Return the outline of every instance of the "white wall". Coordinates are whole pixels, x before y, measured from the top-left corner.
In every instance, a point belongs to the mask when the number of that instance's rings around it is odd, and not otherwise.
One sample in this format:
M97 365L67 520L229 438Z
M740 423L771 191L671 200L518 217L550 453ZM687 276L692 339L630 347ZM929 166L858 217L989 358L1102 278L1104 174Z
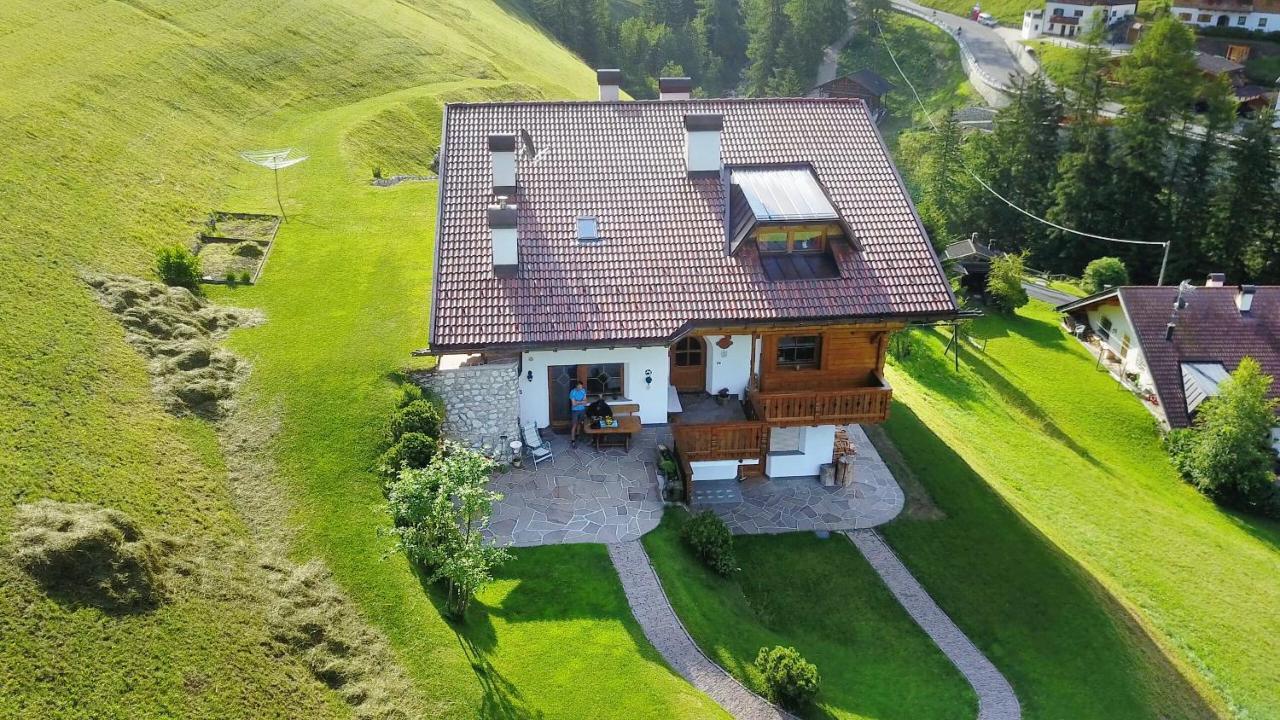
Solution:
M1280 13L1270 13L1258 12L1246 13L1228 9L1203 9L1192 7L1174 5L1171 9L1172 16L1187 24L1203 27L1217 26L1218 21L1221 16L1225 15L1229 18L1228 23L1223 27L1228 27L1252 30L1273 31L1280 30ZM1207 16L1207 21L1198 19L1203 15ZM1238 23L1241 17L1245 18L1244 24ZM1184 14L1189 16L1184 19Z
M1061 10L1060 16L1075 17L1079 20L1077 34L1086 32L1091 28L1096 19L1101 19L1104 25L1108 25L1124 17L1136 15L1136 4L1129 4L1109 6L1084 6L1050 1L1046 3L1043 20L1041 24L1046 30L1052 19L1055 9ZM1024 36L1025 34L1026 20L1024 14Z
M754 465L758 464L755 459L747 460L700 461L689 463L692 471L692 479L696 481L736 479L739 465Z
M1026 10L1024 14L1022 25L1021 37L1025 40L1035 39L1041 36L1042 32L1043 10Z
M704 336L708 355L706 366L706 376L705 391L712 394L718 393L720 389L727 388L731 394L735 394L740 397L744 396L750 373L751 361L751 336L747 335L730 336L733 344L725 350L715 344L724 336Z
M1128 336L1130 340L1128 353L1124 358L1121 368L1124 373L1135 373L1139 375L1138 385L1144 389L1152 389L1154 385L1144 358L1138 344L1137 334L1133 331L1123 310L1119 306L1106 305L1088 309L1087 314L1089 325L1101 339L1100 330L1103 317L1111 319L1110 339L1104 341L1116 356L1120 356L1124 336Z
M624 364L624 392L628 401L640 404L640 421L647 424L667 422L667 405L669 378L669 355L665 346L651 346L641 348L597 348L582 350L532 351L523 353L520 374L520 412L522 421L534 420L540 428L549 425L548 367L558 365L612 363ZM645 384L646 370L651 371L652 384ZM527 379L530 370L533 374L532 382Z
M836 429L835 425L820 425L822 426L800 428L799 453L770 453L766 458L766 474L773 477L818 476L821 464L830 463L832 459Z

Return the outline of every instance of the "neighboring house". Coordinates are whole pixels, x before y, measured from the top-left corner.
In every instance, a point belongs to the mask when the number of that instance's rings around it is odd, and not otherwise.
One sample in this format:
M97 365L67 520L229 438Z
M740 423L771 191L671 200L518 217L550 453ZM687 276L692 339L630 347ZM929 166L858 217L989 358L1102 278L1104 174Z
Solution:
M1094 22L1100 21L1108 26L1135 15L1137 11L1137 3L1123 0L1049 0L1044 8L1025 11L1022 28L1022 38L1030 40L1043 36L1055 36L1072 38L1091 29Z
M478 354L498 368L496 379L519 386L511 405L490 401L505 391L486 392L465 411L561 428L569 425L568 387L583 380L590 396L635 405L644 424L674 422L677 449L697 480L765 473L775 476L812 475L831 460L837 425L884 421L892 392L881 376L889 333L910 323L955 317L958 307L924 229L863 100L826 98L616 101L616 74L600 71L602 101L447 104L444 115L430 339L432 354ZM720 395L732 396L715 422L682 416L679 391ZM769 448L773 428L794 428L785 452Z
M864 100L877 122L885 113L883 98L895 88L891 83L870 69L862 69L853 73L839 77L817 86L810 94L815 97L836 98L858 98Z
M1238 112L1243 115L1250 115L1268 107L1270 103L1269 93L1260 86L1248 84L1245 73L1245 66L1241 63L1223 56L1197 51L1195 57L1198 69L1208 78L1226 77L1238 104Z
M943 258L960 278L961 286L971 293L985 296L987 282L992 259L1001 253L977 241L975 233L973 238L952 243L944 249Z
M1128 286L1106 290L1059 307L1070 326L1084 326L1096 335L1109 354L1141 391L1154 393L1161 416L1171 428L1189 427L1200 404L1217 393L1220 384L1245 356L1256 358L1265 373L1280 378L1280 286L1226 286L1221 274L1213 274L1205 285L1184 295L1184 307L1174 310L1178 287ZM1272 397L1280 397L1280 382L1271 388Z
M999 112L993 108L982 106L971 106L955 111L955 120L962 128L975 130L988 133L994 131L995 119Z
M1170 11L1174 17L1186 24L1202 27L1227 27L1268 32L1280 30L1280 0L1200 0L1193 2L1182 0L1175 0Z

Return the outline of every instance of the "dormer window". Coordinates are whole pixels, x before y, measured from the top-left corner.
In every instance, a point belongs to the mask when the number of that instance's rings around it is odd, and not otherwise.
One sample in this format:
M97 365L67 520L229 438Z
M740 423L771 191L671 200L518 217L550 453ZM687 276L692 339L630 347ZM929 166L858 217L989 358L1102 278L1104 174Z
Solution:
M820 253L826 249L830 228L823 226L797 226L795 227L762 227L757 230L757 242L761 253L799 252Z
M577 220L577 240L587 242L600 240L598 222L595 216L580 216Z

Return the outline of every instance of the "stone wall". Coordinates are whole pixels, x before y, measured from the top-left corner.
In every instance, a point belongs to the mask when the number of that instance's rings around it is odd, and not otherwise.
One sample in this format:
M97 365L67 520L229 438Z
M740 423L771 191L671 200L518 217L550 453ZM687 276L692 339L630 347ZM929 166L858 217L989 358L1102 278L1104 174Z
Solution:
M519 409L518 361L510 360L478 365L470 365L415 374L413 380L427 390L433 392L442 398L446 406L445 436L469 445L488 443L496 444L500 435L507 435L511 441L519 438Z

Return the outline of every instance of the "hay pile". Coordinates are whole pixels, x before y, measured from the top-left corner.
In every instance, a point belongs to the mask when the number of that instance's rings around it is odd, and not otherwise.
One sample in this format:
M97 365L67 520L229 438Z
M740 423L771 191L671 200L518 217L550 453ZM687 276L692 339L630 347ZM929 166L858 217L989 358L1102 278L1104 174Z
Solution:
M147 539L137 524L122 512L81 503L74 504L43 500L17 507L13 536L14 562L39 582L49 594L73 603L89 605L112 611L139 611L156 606L166 598L162 575L165 560L176 547L166 538Z
M262 563L270 578L269 584L277 602L268 616L274 639L289 652L299 655L317 678L339 693L354 710L354 716L361 720L406 720L427 715L416 703L413 688L403 673L385 638L371 628L340 592L322 564L316 561L299 566L283 561Z
M185 289L125 276L92 276L85 279L96 292L100 302L115 314L125 328L127 341L147 357L154 388L168 409L177 414L191 413L214 420L229 414L234 391L247 372L247 365L233 354L218 347L214 341L223 337L234 327L256 324L261 316L256 312L212 305Z

